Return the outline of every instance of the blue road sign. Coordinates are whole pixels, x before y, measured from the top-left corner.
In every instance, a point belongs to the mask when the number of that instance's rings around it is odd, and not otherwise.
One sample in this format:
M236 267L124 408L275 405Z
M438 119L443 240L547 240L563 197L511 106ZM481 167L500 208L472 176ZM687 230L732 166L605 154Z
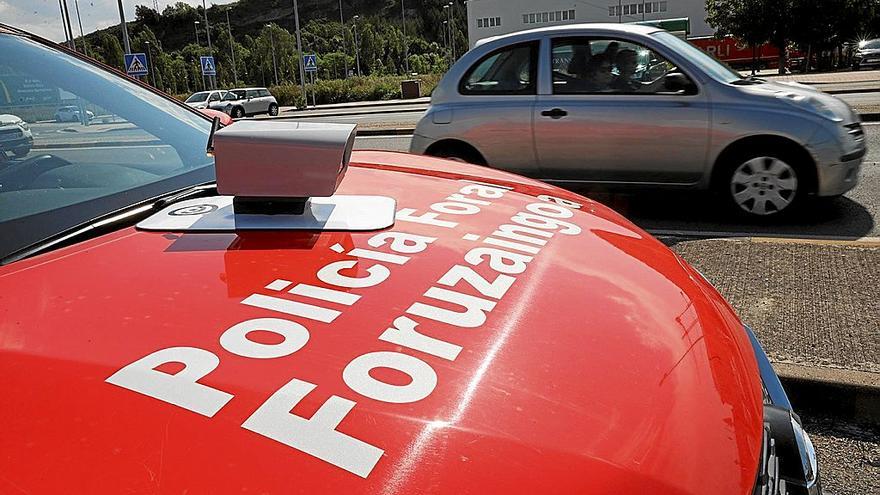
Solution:
M303 56L303 62L306 72L315 72L318 70L317 63L317 54L308 54Z
M216 75L216 68L213 56L201 56L200 59L202 74L206 76L212 76Z
M130 76L143 76L148 74L147 56L143 53L124 54L124 60L126 71Z

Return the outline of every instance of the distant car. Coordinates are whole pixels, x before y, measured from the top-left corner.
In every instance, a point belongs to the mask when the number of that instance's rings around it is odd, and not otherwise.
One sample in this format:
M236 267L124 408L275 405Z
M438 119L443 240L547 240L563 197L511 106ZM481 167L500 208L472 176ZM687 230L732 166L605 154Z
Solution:
M31 149L33 142L33 138L32 133L27 123L17 116L10 114L0 114L0 154L7 152L11 152L17 157L22 157L28 154Z
M222 111L208 108L209 109L198 109L199 112L207 116L212 119L216 118L220 118L220 124L224 126L232 124L234 122L230 116L226 113Z
M218 105L228 92L224 90L214 90L210 91L205 91L194 93L184 101L189 106L198 109L203 109L207 108L218 109Z
M415 129L410 152L452 158L499 168L559 184L590 184L712 190L734 211L754 219L793 210L808 196L838 197L855 187L867 147L860 119L844 101L804 85L774 83L752 77L744 78L691 44L666 31L654 27L612 24L582 24L541 28L482 40L450 69L434 91L429 108Z
M273 116L277 116L279 112L279 107L275 98L266 88L255 87L257 88L239 88L229 90L229 94L224 98L223 104L221 109L234 118L239 118L259 114L267 114Z
M69 106L64 106L57 109L54 115L55 122L77 122L81 121L80 112L80 107L71 105ZM94 119L95 115L93 112L86 110L86 115L89 121Z
M853 62L852 66L853 70L859 70L863 67L875 67L880 66L880 39L873 39L862 42L860 42L858 48L853 57Z

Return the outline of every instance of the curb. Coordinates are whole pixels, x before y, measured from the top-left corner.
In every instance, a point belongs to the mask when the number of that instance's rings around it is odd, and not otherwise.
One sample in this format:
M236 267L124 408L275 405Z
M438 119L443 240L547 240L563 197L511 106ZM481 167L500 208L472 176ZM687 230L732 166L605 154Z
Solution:
M398 106L420 104L429 104L430 97L421 97L407 100L383 100L359 102L353 102L338 104L329 104L317 106L315 109L319 110L324 109L330 109L328 110L338 109L370 107L391 106ZM290 111L305 111L303 110L295 109Z
M873 373L844 369L815 367L785 363L773 363L773 367L776 371L796 412L812 415L822 415L846 419L865 424L880 426L880 373Z
M880 87L864 88L841 89L835 90L825 90L821 88L821 85L813 85L819 90L832 95L845 94L868 93L873 93L880 92Z
M427 109L427 107L420 109L385 109L373 111L346 112L338 113L314 114L315 115L304 114L300 114L304 111L296 111L301 115L281 115L274 117L267 117L260 120L291 119L323 118L328 117L339 117L382 114L403 113L424 113Z

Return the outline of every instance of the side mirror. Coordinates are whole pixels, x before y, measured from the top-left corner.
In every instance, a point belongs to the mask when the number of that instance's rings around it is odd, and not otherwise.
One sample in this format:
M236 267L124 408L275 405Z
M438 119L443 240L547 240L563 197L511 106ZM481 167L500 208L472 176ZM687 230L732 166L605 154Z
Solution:
M682 93L687 95L696 94L696 86L687 76L681 73L668 73L664 79L664 87L666 91L676 93Z

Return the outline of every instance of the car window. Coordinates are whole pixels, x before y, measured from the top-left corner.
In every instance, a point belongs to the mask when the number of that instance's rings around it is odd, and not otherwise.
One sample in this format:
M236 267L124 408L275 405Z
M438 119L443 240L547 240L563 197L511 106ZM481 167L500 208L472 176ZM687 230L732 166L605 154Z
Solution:
M209 98L209 102L219 101L221 98L219 94L217 93L212 93Z
M470 68L461 81L459 89L460 93L467 95L491 94L502 95L531 95L536 94L537 43L527 43L504 48L489 54L477 62Z
M666 31L659 31L651 35L651 36L661 42L668 48L677 54L683 57L687 57L688 62L699 67L703 74L719 82L730 83L743 79L741 75L694 45Z
M233 90L229 92L235 94L238 99L244 99L246 96L246 91L244 90Z
M258 90L259 97L267 97L271 96L271 95L267 89L262 89Z
M213 160L205 151L211 124L209 119L122 77L24 37L0 34L0 139L0 259L28 246L101 216L153 197L214 179Z
M578 37L553 39L552 50L553 94L591 94L600 93L623 94L678 94L680 90L668 89L665 83L666 75L678 72L676 66L654 51L643 46L626 40L604 39Z
M247 90L246 94L247 98L254 98L258 97L258 94L256 90Z
M227 92L225 96L223 97L223 101L234 101L239 99L239 96L233 92Z
M874 39L876 40L871 40L865 43L861 48L864 49L880 49L880 39Z
M207 100L209 93L205 92L200 92L192 95L184 101L188 103L194 103L203 102Z

